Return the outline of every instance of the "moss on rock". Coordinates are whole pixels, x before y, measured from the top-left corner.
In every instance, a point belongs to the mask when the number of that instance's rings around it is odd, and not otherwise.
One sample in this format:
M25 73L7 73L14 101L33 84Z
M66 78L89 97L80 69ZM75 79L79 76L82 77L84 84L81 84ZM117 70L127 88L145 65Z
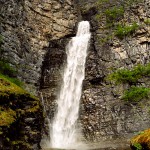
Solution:
M136 150L150 150L150 129L146 129L148 130L145 130L138 135L132 138L131 141L131 149Z
M37 101L37 98L36 98L35 97L31 95L20 87L10 81L9 80L8 78L0 74L0 88L1 86L0 91L0 103L5 102L4 100L10 101L22 99L21 98L27 99L27 98L31 100L35 100L35 98Z
M15 148L15 150L19 150L23 148L23 149L27 150L31 150L33 148L30 146L31 145L27 143L22 141L12 141L13 148Z
M7 109L0 107L0 126L8 126L14 122L15 122L16 118L16 112L9 108Z
M34 150L33 145L37 145L39 148L39 144L41 135L40 131L42 126L43 118L43 114L41 104L39 100L39 99L25 91L25 90L14 83L5 76L0 74L0 140L1 146L0 144L0 149L18 149ZM32 137L32 131L38 133L34 136L34 140Z

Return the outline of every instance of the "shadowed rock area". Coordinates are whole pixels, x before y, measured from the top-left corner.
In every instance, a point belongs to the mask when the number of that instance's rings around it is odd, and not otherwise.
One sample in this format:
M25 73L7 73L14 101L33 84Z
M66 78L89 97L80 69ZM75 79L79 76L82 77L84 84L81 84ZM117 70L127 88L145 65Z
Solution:
M31 95L15 84L10 81L9 79L4 76L0 76L0 127L0 149L3 150L14 150L12 149L19 150L32 150L39 149L40 147L39 143L41 139L41 131L43 124L43 119L44 119L41 105L39 99Z

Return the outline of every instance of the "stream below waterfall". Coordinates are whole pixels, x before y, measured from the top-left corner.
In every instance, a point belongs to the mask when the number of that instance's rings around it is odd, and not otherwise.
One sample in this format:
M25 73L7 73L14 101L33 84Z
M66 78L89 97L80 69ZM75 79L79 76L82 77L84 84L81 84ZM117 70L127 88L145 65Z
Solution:
M81 145L77 148L67 149L59 148L61 149L56 148L58 149L52 148L45 148L41 150L131 150L130 147L130 146L129 142L122 140L124 141L120 140L116 140L114 141L106 141L95 143L89 143L85 144L84 142L84 145Z

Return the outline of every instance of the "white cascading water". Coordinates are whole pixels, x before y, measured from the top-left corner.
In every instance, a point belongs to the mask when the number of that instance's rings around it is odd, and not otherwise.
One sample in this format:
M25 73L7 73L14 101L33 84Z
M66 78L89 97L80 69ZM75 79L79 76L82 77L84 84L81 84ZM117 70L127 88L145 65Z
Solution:
M63 148L67 149L72 147L77 141L76 130L76 125L79 113L79 106L82 89L82 84L85 74L85 65L87 53L88 45L90 38L91 34L90 33L90 26L88 21L83 21L79 23L78 28L77 35L71 39L67 47L67 62L63 77L63 84L61 88L57 103L58 103L58 110L55 116L52 126L50 135L51 139L51 147L54 148Z

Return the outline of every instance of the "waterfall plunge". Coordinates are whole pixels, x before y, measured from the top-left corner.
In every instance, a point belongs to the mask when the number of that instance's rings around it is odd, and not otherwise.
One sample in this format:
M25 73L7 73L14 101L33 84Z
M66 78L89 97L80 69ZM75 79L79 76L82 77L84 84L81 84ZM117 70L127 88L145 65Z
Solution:
M56 114L53 122L51 131L50 135L51 139L51 147L54 148L71 148L77 141L76 130L76 124L78 117L79 110L79 106L82 89L82 84L85 74L85 64L87 53L88 43L90 39L90 26L88 21L83 21L79 23L78 28L77 35L71 39L67 47L67 62L63 77L63 84L61 88L59 96L57 101L58 105L58 110Z

